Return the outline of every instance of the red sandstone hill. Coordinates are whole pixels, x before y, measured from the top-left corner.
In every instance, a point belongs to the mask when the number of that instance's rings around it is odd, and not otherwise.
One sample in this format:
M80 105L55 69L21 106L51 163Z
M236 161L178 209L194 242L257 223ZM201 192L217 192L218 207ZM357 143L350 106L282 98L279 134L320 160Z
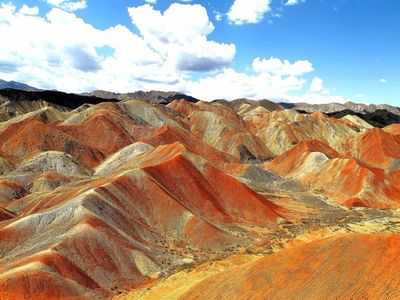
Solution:
M275 159L271 162L266 164L266 168L270 169L280 175L296 179L324 194L339 204L348 207L363 207L390 208L397 209L400 204L400 187L398 179L398 170L394 169L393 170L374 167L359 159L346 157L340 154L328 146L321 142L314 140L312 141L303 141ZM373 153L365 154L373 158Z
M0 107L0 299L109 299L120 293L161 282L161 278L213 261L222 261L237 253L266 255L265 265L283 263L294 271L293 284L287 290L314 298L308 283L317 281L302 262L309 256L320 258L318 251L329 246L330 255L343 259L326 268L337 273L339 267L351 262L351 255L363 255L369 246L373 254L380 251L377 239L384 245L392 245L380 236L350 236L345 239L320 241L296 250L280 250L292 241L346 232L385 233L398 233L398 209L400 205L399 134L395 124L382 129L369 128L354 118L334 119L320 113L307 115L275 107L263 102L236 101L231 105L221 101L192 103L177 99L165 106L133 100L109 103L87 104L77 107L62 107L39 99L26 101L7 101L6 107ZM232 276L246 288L240 295L252 297L264 289L256 274L264 276L265 268L255 271L248 266L249 278L241 278L239 273ZM321 278L321 296L325 294L334 275ZM189 299L198 297L201 290L196 288L186 294ZM271 273L278 287L285 277ZM382 257L370 256L386 262L391 253L383 253ZM361 246L358 253L353 245L357 241ZM10 114L14 104L18 114ZM222 273L216 280L227 280ZM324 267L318 263L314 270ZM397 241L394 235L389 241Z
M322 142L317 140L304 140L299 143L283 154L274 159L272 162L267 164L267 167L275 172L280 175L287 176L293 172L297 172L306 175L306 168L310 169L310 171L313 171L313 168L318 168L318 162L323 163L327 160L340 157L342 156L336 151Z
M380 168L397 168L398 161L400 160L400 136L383 130L378 128L370 129L362 135L355 137L351 146L350 151L354 156L369 165Z

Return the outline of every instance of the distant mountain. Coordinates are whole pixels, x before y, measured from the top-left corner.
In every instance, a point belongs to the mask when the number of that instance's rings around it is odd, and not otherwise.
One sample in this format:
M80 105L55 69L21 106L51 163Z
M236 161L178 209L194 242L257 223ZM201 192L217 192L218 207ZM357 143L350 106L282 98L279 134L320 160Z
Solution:
M151 91L147 92L143 91L138 91L131 93L115 93L101 90L97 90L90 93L86 93L82 95L89 96L94 96L105 99L117 99L122 101L129 100L143 100L147 102L158 104L167 104L177 99L183 99L189 102L194 103L198 102L200 100L190 96L186 95L182 93L176 92Z
M328 116L339 119L344 117L348 115L355 115L359 117L371 125L375 127L382 128L392 124L400 123L400 115L391 112L385 109L377 109L376 111L364 113L360 113L347 109L342 111L327 113Z
M258 100L252 100L245 98L242 98L230 101L223 99L217 99L212 101L212 103L218 103L223 105L231 109L236 110L242 105L245 104L255 107L256 106L260 106L270 111L280 110L284 109L284 107L276 103L266 99Z
M43 101L72 109L77 108L84 104L96 104L104 102L104 98L97 97L93 96L86 96L75 94L70 94L62 92L56 91L29 91L14 89L6 88L8 89L0 89L0 103L6 101ZM112 102L117 102L117 99L107 99L107 101Z
M393 114L400 116L400 108L394 106L383 104L377 104L379 105L371 104L365 104L350 102L348 102L343 104L339 103L318 104L298 103L279 103L284 107L288 109L296 109L294 110L309 112L309 113L319 111L319 112L330 113L338 112L348 110L358 113L372 113L378 110L385 110Z
M12 89L16 89L30 91L38 91L40 90L36 88L23 83L12 81L5 81L0 79L0 89L6 89L8 88Z

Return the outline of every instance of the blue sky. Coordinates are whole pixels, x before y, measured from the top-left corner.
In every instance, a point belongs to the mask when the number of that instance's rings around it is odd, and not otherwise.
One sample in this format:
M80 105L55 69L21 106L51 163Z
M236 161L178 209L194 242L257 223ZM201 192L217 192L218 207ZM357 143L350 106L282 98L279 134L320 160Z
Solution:
M131 0L122 1L66 0L17 0L9 2L0 2L0 35L16 42L0 46L0 78L25 82L43 88L53 88L73 92L80 92L101 89L123 92L141 89L178 90L206 100L217 98L267 98L275 100L314 102L350 101L372 103L385 103L400 106L400 21L400 0L283 0L151 1Z

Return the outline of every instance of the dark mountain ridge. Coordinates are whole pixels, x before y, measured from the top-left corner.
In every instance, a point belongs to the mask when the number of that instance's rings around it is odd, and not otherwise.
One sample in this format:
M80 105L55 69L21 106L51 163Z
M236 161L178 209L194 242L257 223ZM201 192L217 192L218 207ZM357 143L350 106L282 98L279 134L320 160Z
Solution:
M61 106L68 108L73 109L77 108L85 104L97 104L103 102L105 102L103 98L92 96L85 96L76 94L72 94L56 91L29 91L14 89L10 89L8 88L0 90L0 103L6 101L44 101ZM107 99L107 101L112 102L117 102L120 100L114 99Z
M351 110L348 109L337 112L325 113L329 116L335 118L341 118L347 115L355 115L359 117L371 125L375 127L383 128L384 127L393 124L400 123L400 116L389 111L385 109L378 109L374 112L362 113L355 112Z
M191 96L181 93L177 92L151 91L138 91L131 93L116 93L107 91L97 90L90 93L82 94L88 96L93 96L105 99L117 99L122 101L127 100L143 100L147 102L158 104L167 104L177 99L183 99L189 102L194 103L198 102L200 100Z

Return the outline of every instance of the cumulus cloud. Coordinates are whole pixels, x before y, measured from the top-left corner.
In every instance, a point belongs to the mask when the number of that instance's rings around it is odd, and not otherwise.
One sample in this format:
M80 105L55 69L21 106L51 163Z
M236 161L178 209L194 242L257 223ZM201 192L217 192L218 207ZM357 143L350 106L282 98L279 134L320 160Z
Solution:
M74 11L86 8L87 7L87 3L86 0L78 0L74 1L68 0L45 0L48 4L52 5L52 6L60 8L64 10L73 12Z
M241 25L247 23L258 23L263 20L265 14L271 11L270 0L235 0L227 13L228 19L230 22L236 25Z
M343 103L348 102L353 100L339 95L332 94L337 90L333 88L331 89L325 87L322 79L318 77L314 77L310 85L308 92L301 95L286 95L286 99L291 102L295 102L318 103L320 104L325 103L333 103L331 102L339 103ZM358 98L362 98L357 96L356 96Z
M20 14L29 15L38 15L39 13L39 8L37 6L33 7L30 7L24 4L19 11Z
M134 25L136 25L145 42L162 56L165 60L174 65L178 70L185 71L214 71L230 65L235 55L236 49L233 44L224 44L208 40L207 36L214 31L214 26L209 19L206 9L199 4L189 5L174 3L163 13L155 9L150 5L147 4L142 6L129 8L128 11Z
M185 87L194 96L206 100L212 100L218 98L224 98L230 100L242 97L253 99L269 99L275 101L318 103L329 103L334 102L343 103L352 100L333 93L336 89L329 89L325 87L322 79L318 77L314 77L310 84L308 91L304 93L300 92L306 88L307 81L303 75L313 71L312 65L309 61L300 60L292 62L275 58L263 59L257 57L253 60L252 69L254 75L236 71L230 68L225 69L223 72L194 81L187 81Z
M318 77L314 77L311 83L309 91L311 93L313 93L328 94L329 92L324 86L323 80L322 79Z
M230 65L234 57L236 49L234 45L220 43L208 39L208 35L214 30L214 26L210 21L204 7L197 5L172 4L163 14L149 5L145 5L128 9L134 24L138 27L140 35L134 34L127 27L120 25L101 30L95 28L71 12L57 8L53 8L43 16L38 15L38 9L24 6L19 12L12 4L0 4L0 33L3 38L14 42L3 44L0 48L0 78L21 81L43 88L55 88L66 91L77 92L100 88L115 91L130 91L140 89L181 89L192 72L200 72L217 71Z
M384 78L382 78L378 81L381 83L385 83L388 81Z
M235 53L235 48L230 45L220 44L210 41L208 41L200 37L191 43L184 46L180 49L176 49L174 52L175 58L175 64L178 70L185 71L205 72L217 70L230 65Z
M297 61L292 64L287 60L281 60L278 58L272 57L268 59L260 59L258 56L253 62L253 67L255 71L260 73L263 72L284 76L285 75L295 76L299 76L313 71L312 65L309 61L305 60L301 60Z
M300 4L298 3L303 3L306 1L304 0L288 0L285 4L286 6L290 6Z
M86 49L79 45L74 45L76 46L68 47L66 49L66 54L70 57L72 64L75 69L80 70L84 72L95 72L101 69L101 65L99 60L94 52L90 53L91 51Z
M133 24L137 26L142 36L150 43L160 47L164 44L191 42L194 39L199 36L206 36L214 30L214 26L209 20L206 9L202 6L198 4L192 5L186 5L177 3L173 3L164 13L154 9L151 5L146 4L138 7L132 7L128 8L128 12L132 20Z
M229 68L218 74L187 83L187 89L191 91L195 96L202 99L211 100L217 98L221 98L234 99L240 97L244 97L256 99L264 98L277 99L285 99L290 92L300 90L304 87L306 80L300 76L304 74L312 71L312 65L308 62L299 60L292 63L286 60L282 61L276 58L264 59L257 58L253 60L252 68L255 75L238 72L233 69Z
M138 88L144 88L144 83L139 82L134 78L150 78L158 82L172 82L178 80L179 76L174 70L163 65L163 61L159 54L149 47L141 37L132 33L127 27L119 25L103 30L99 30L88 24L74 14L54 7L43 17L36 15L28 15L17 12L14 6L2 4L0 8L0 35L13 43L4 43L0 48L0 78L16 80L30 83L43 88L55 88L67 91L77 92L100 88L126 91ZM111 49L110 54L106 55L100 51L105 47Z

